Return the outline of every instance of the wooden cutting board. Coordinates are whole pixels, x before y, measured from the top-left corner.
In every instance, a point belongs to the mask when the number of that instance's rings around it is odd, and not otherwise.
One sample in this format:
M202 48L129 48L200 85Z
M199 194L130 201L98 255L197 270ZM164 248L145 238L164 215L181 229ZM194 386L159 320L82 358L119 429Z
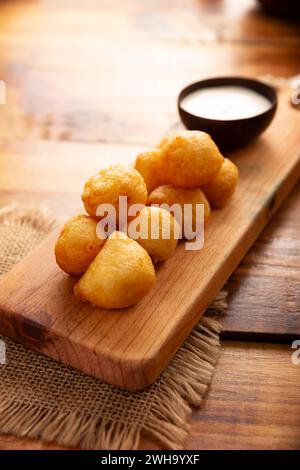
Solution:
M174 257L158 267L156 285L146 297L134 307L119 311L105 311L82 303L72 295L76 279L65 274L56 266L53 248L58 231L54 231L43 243L4 277L0 283L0 332L16 339L29 347L86 373L100 378L112 384L132 390L142 389L153 382L172 357L266 224L300 176L300 113L289 105L287 95L282 93L277 114L271 126L259 140L229 155L240 168L240 181L238 189L230 204L222 210L214 211L205 232L205 245L201 251L185 251L184 244L180 242ZM79 199L82 188L78 188Z

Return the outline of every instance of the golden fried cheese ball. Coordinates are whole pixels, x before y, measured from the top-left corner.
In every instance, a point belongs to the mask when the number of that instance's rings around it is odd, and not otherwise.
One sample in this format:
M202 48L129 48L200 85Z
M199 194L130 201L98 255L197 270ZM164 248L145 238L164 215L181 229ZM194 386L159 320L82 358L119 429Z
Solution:
M85 272L88 267L105 243L104 239L98 238L96 231L97 227L97 220L85 215L78 215L69 219L64 226L55 245L55 254L57 263L64 272L71 274L79 274Z
M175 132L171 132L167 134L166 134L162 137L160 141L157 145L158 148L163 149L167 143L168 143L170 139L174 137L176 134Z
M214 208L220 208L226 205L226 204L235 191L238 181L238 168L233 162L228 159L224 159L224 161L219 172L213 181L205 185L201 188L209 201Z
M219 172L223 161L223 157L218 148L211 138L207 133L198 131L182 131L169 138L163 147L164 165L164 170L169 183L176 187L187 188L192 188L199 187L213 180Z
M101 308L111 309L124 308L133 305L149 292L155 281L155 273L153 264L149 255L137 242L131 239L124 232L113 232L105 243L105 245L90 265L85 273L74 288L75 295L81 299Z
M207 223L211 212L210 205L207 199L204 194L199 188L191 189L181 188L177 188L171 185L162 185L154 190L149 196L148 201L150 205L155 204L159 205L166 204L171 207L174 204L179 204L182 210L182 222L184 221L183 214L184 204L192 204L191 213L192 221L189 216L187 218L193 230L196 230L196 204L204 204L204 223ZM177 218L178 222L181 223L181 219ZM174 213L174 214L176 218L176 213Z
M174 255L180 234L180 226L171 213L166 210L156 207L145 207L139 214L137 218L130 223L128 228L129 232L129 236L133 237L148 253L151 257L154 263L164 261ZM139 228L139 236L135 238L133 233L131 234L131 229L134 229Z
M163 170L162 153L161 149L157 148L154 148L147 151L141 153L137 156L135 164L135 168L140 172L143 177L147 187L148 193L150 193L153 189L162 184L166 183Z
M133 204L141 204L145 205L147 201L147 187L141 174L134 167L116 164L100 171L95 175L92 176L85 184L82 199L86 211L92 216L96 216L97 207L101 204L111 204L115 207L117 216L119 211L119 196L127 196L128 207Z

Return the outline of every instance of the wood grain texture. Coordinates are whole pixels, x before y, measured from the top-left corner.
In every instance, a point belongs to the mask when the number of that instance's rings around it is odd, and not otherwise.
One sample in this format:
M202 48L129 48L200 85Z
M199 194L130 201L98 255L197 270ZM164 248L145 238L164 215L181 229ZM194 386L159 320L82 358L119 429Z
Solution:
M1 48L0 77L7 84L7 103L0 112L0 137L91 142L122 142L154 145L162 133L178 122L176 99L180 90L189 83L211 75L238 74L253 76L268 74L286 76L298 73L300 59L299 34L286 24L257 14L252 26L250 13L248 32L243 29L250 2L214 2L214 8L207 2L190 1L180 0L171 3L167 1L127 1L122 2L94 1L57 2L13 1L0 3ZM251 38L250 33L264 39L263 42L232 41L231 33L238 38ZM295 40L284 43L282 25L286 25ZM265 39L273 34L277 41ZM233 32L237 28L244 33Z
M12 0L1 2L1 28L5 34L26 35L30 38L34 35L42 35L43 39L50 34L69 36L78 34L79 27L82 34L89 37L96 34L100 37L136 39L144 39L172 41L176 40L209 42L222 40L255 42L260 41L269 42L294 41L299 39L299 25L295 22L264 14L255 0L208 0L174 0L170 2L166 0L123 0L112 3L108 0L73 0L71 5L68 0L54 0L39 2L32 0Z
M44 442L24 437L23 438L11 435L0 435L0 450L74 450L72 449L48 443L44 443Z
M299 400L300 386L300 365L294 365L291 360L291 354L295 351L288 346L269 344L226 342L208 393L199 411L195 411L192 416L190 435L185 445L189 449L269 449L278 450L283 449L298 450L300 446L300 404Z
M218 449L272 449L277 450L281 449L298 450L300 446L300 405L299 401L300 387L300 366L292 365L291 356L292 350L289 345L283 345L225 341L212 382L199 410L194 410L191 419L189 436L185 444L185 449L191 450ZM0 450L17 449L53 449L59 448L50 444L24 438L19 438L12 436L0 436ZM160 449L160 445L145 435L140 445L141 449Z
M298 450L300 446L300 404L299 400L300 386L300 365L292 364L291 355L295 350L288 345L283 345L264 343L226 341L210 386L199 410L194 410L191 419L189 436L185 444L185 449L194 450ZM144 439L142 447L146 449L159 449L159 445L149 439Z
M299 237L300 185L298 184L257 240L228 281L229 305L225 315L220 318L223 328L223 337L232 338L242 338L288 342L292 334L299 331L299 310L300 289L299 270L300 248ZM78 192L87 177L98 170L100 166L105 164L105 160L129 162L133 159L135 154L146 147L112 144L83 144L67 142L24 142L6 141L0 150L0 207L14 203L35 207L47 207L51 214L64 217L75 212L78 208ZM276 291L276 303L272 300Z
M0 170L0 206L16 202L35 206L46 205L56 215L69 214L76 208L78 176L69 165L65 173L69 186L72 179L76 183L72 191L62 192L61 173L57 177L60 190L56 191L56 180L52 166L56 166L59 153L62 174L66 170L64 156L54 146L49 153L46 144L40 154L45 154L44 167L32 173L34 159L38 165L39 153L34 152L36 138L59 140L93 141L101 139L111 142L140 142L152 144L159 134L178 122L173 100L181 86L205 75L240 72L254 76L267 73L286 76L299 73L300 25L261 15L254 0L189 0L165 0L83 1L67 1L46 2L9 0L0 2L0 79L5 79L8 89L8 103L0 109L0 136L31 139L32 144L21 145L5 168ZM256 277L256 266L251 262L243 263L238 275L238 289L231 289L230 304L223 326L235 335L241 328L248 333L269 332L283 326L282 333L286 333L287 325L297 327L294 314L296 300L300 298L299 283L293 283L293 290L288 290L289 262L294 266L295 255L300 250L298 226L300 206L299 190L295 190L278 213L278 224L261 243L260 262L272 272L265 287L264 278ZM227 412L232 424L227 426L220 410L213 415L215 432L207 433L205 421L193 421L188 446L207 448L252 447L263 445L257 434L262 434L261 416L265 397L278 392L287 377L285 366L277 383L269 379L278 365L267 359L262 367L265 387L263 394L256 394L252 404L252 423L248 425L240 417L246 414L248 403L240 400L241 385L234 392L234 399L227 402ZM253 375L256 370L252 347L240 342L240 349L229 355L228 367L222 371L219 364L215 374L218 384L206 397L212 407L206 408L208 417L211 409L217 410L222 390L225 394L231 384L221 379L235 372L235 378L244 378L243 393L256 389L261 380L256 374L250 385L243 369L244 360L253 361ZM294 425L293 418L283 426L274 417L265 422L271 426L271 432L264 428L265 445L274 448L280 445L278 437L283 430L295 448L299 448L299 427ZM134 111L134 98L129 90L142 80L157 84L157 90L151 94L151 104L147 98L149 87L144 86L139 95L139 114ZM276 276L277 262L273 255L278 243L285 245L285 266L280 266L281 276ZM294 385L287 390L279 408L284 415L291 408ZM31 448L44 446L24 439L13 438L9 448ZM109 93L106 85L100 90L99 83L106 83L113 78L112 85L121 86L122 96ZM75 160L84 159L80 149L69 151ZM121 66L119 74L119 49L130 67ZM78 93L79 85L84 82L84 97ZM1 441L0 447L6 448L8 436ZM14 181L14 175L19 166L18 185ZM276 360L283 358L285 353L280 349ZM70 143L62 145L68 155ZM85 162L87 172L91 161L88 157ZM282 288L293 295L281 295ZM298 379L295 368L288 370ZM143 48L142 63L138 53ZM139 40L144 47L139 48L136 44ZM94 106L95 96L100 105ZM5 157L2 150L0 165ZM119 35L112 45L107 44ZM1 141L1 149L8 144ZM147 442L147 449L155 445ZM73 81L73 69L77 75ZM278 293L281 300L277 305Z
M229 293L228 301L229 305L225 315L218 318L222 321L223 333L223 338L277 341L290 343L296 335L300 336L300 245L299 241L300 225L300 220L298 215L300 211L300 184L298 184L282 206L272 219L231 277L227 285Z
M214 212L206 231L204 249L196 252L186 251L182 242L177 249L175 256L157 269L157 282L151 292L134 307L118 311L104 311L79 302L73 295L73 287L76 281L62 273L55 264L53 246L57 234L52 235L36 250L10 272L0 283L0 331L21 341L27 345L87 373L101 378L110 383L133 390L142 388L152 383L170 359L254 241L300 176L300 160L298 152L300 137L297 133L298 115L296 110L289 105L287 95L283 93L280 100L278 113L273 124L261 139L231 155L240 168L240 184L235 197L225 209ZM288 119L289 127L283 125Z
M221 74L218 64L222 63L222 75L239 74L256 77L270 73L281 76L297 74L300 59L299 44L287 48L283 47L279 49L267 44L258 50L250 44L243 46L239 44L204 45L196 43L184 45L171 42L135 41L124 40L122 44L122 64L116 51L119 43L116 39L104 42L97 37L93 40L98 44L97 52L90 48L90 42L83 39L76 48L73 41L65 43L62 39L59 49L62 56L57 55L58 44L34 43L25 55L23 41L18 45L19 51L12 51L19 66L11 65L5 70L0 70L0 75L7 85L7 105L3 107L0 116L0 137L9 137L15 139L37 139L85 142L121 142L154 145L160 138L162 133L179 123L175 102L180 90L189 83L207 77ZM85 75L80 74L82 69L92 70ZM4 42L3 50L12 48ZM37 58L35 64L30 60L32 55ZM288 66L292 61L296 62L294 66ZM45 83L44 87L40 86L41 81ZM66 65L66 56L70 62ZM72 92L70 97L70 82ZM52 63L48 62L52 56ZM45 64L44 57L48 58Z

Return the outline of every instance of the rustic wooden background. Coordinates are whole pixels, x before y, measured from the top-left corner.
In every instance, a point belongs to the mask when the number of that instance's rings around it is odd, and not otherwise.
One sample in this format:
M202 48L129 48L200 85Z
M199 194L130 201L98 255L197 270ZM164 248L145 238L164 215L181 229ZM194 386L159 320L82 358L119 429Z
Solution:
M108 0L29 0L25 1L1 0L0 5L0 78L7 84L7 104L0 107L0 206L15 202L45 206L58 215L70 213L78 204L78 189L91 146L99 146L99 159L108 155L133 155L139 149L155 143L164 132L177 125L176 96L185 84L209 75L232 74L291 76L300 72L300 26L263 15L253 0L123 0L112 2ZM222 318L224 347L209 391L200 410L193 411L186 449L296 449L300 447L300 367L291 363L291 341L300 338L300 188L298 184L229 281L229 310ZM52 446L10 436L0 436L0 448L48 448ZM157 445L144 438L143 447L153 449Z

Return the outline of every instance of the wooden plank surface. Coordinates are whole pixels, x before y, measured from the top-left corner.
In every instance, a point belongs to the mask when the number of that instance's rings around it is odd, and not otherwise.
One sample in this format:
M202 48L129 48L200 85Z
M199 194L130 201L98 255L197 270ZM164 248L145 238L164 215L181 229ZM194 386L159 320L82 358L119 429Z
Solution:
M300 336L300 245L299 240L300 222L299 218L300 204L300 184L298 183L280 209L273 217L256 242L243 259L227 283L228 297L228 307L224 315L218 313L215 317L221 321L223 329L222 339L240 339L291 343L295 336Z
M191 433L186 443L186 448L193 449L299 449L300 445L300 365L294 365L291 360L291 355L294 350L288 345L244 343L226 342L218 365L218 369L212 381L210 390L200 410L193 413L191 424Z
M15 0L8 2L1 2L1 30L6 34L11 34L15 36L23 34L30 38L36 35L40 35L44 38L53 32L56 36L64 34L64 38L69 35L77 36L79 28L81 33L89 37L96 34L100 37L111 37L135 39L145 38L154 40L161 39L172 41L176 40L209 42L222 40L255 42L262 41L267 42L294 41L299 39L299 25L297 21L291 22L269 15L262 15L261 9L255 0L199 0L175 0L171 2L167 0L124 0L113 3L109 0L72 0L72 5L66 0L47 0L43 2Z
M55 262L53 248L57 233L44 243L8 274L0 283L0 331L21 341L31 347L87 373L101 378L110 383L133 390L143 388L152 383L171 358L237 265L300 176L300 136L297 132L299 112L290 106L287 93L281 93L278 112L272 124L262 138L230 155L238 165L240 172L240 181L236 195L227 207L213 213L205 233L205 245L201 251L185 251L183 242L179 245L173 258L159 267L156 272L157 282L148 295L135 306L121 311L99 310L78 301L73 295L73 287L77 280L69 277L60 271ZM107 155L100 164L107 165L110 161ZM284 130L283 125L287 120L290 124ZM36 178L38 187L44 182ZM118 156L118 152L114 152L113 162ZM38 166L33 166L32 171L38 171ZM18 184L18 173L13 178ZM83 177L80 166L77 173ZM78 186L78 204L81 190Z
M0 110L0 133L2 137L58 139L95 141L99 138L112 142L134 142L151 143L162 131L161 124L172 127L177 121L174 98L182 84L208 74L220 74L220 62L224 73L240 70L251 75L270 74L288 76L299 73L300 34L298 24L261 15L254 0L228 0L213 2L209 0L175 0L162 8L154 1L93 2L88 0L84 2L46 2L9 0L0 3L1 46L0 79L5 78L8 89L8 104ZM253 247L255 257L242 264L238 276L238 290L232 290L225 328L235 336L239 329L255 330L261 333L283 327L282 332L297 326L295 311L300 294L299 283L289 281L290 270L294 281L295 256L300 250L298 227L300 204L299 189L295 189L278 214L278 225L272 224L272 231L257 241L261 245L260 262L269 271L267 288L256 276L256 246ZM0 171L0 206L16 202L29 205L46 205L57 215L69 213L76 207L77 195L72 192L55 192L55 178L49 186L47 177L55 160L55 152L45 160L45 171L30 177L31 153L20 146L11 166L7 165L4 172ZM158 92L151 95L152 107L148 102L149 89L146 85L139 98L143 112L136 116L130 113L133 100L130 89L135 80L126 80L125 72L121 74L120 83L124 83L122 96L107 95L107 86L100 90L97 83L114 78L113 83L119 84L115 74L119 67L118 47L105 46L117 33L122 45L125 36L128 41L122 51L123 62L129 61L128 73L156 84L159 89L173 87L165 101ZM241 401L237 399L228 406L232 417L235 447L246 445L255 449L255 436L259 429L254 423L245 435L245 427L239 418L246 407ZM204 439L205 427L200 421L193 424L191 435L195 445L212 448L216 440L213 432ZM243 377L243 361L246 355L251 361L252 353L246 343L240 343L241 350L229 359L231 368ZM267 434L268 446L278 445L277 435L282 431L282 425L272 416L268 422L272 426L272 432ZM284 428L295 448L299 448L299 429L290 422ZM146 42L147 63L140 64L139 55L129 53L130 47L137 52L136 41ZM274 254L279 243L286 246L284 258L286 265L280 265L281 276L276 275L278 260ZM88 68L84 75L85 97L77 96L80 77L87 61ZM230 445L226 427L218 436L218 447ZM15 439L11 447L43 447L39 444ZM95 95L102 108L101 92L111 103L104 106L105 113L99 113L99 107L94 106ZM271 394L280 389L280 385L265 381L265 394ZM261 412L262 395L256 395L253 414ZM207 397L211 404L218 404L219 398L215 388ZM264 372L268 378L276 366L266 360ZM292 400L289 388L282 404L283 413ZM21 185L15 186L13 175L19 164ZM36 189L36 175L43 177L44 186ZM72 40L78 52L75 65L71 48ZM95 48L102 41L102 61ZM74 79L68 69L73 66L79 76ZM78 181L75 172L71 172L66 179ZM219 364L215 377L223 374ZM78 33L79 26L83 42L81 46ZM22 190L22 174L27 188ZM272 297L280 300L271 306ZM233 359L241 360L239 369ZM96 70L103 68L103 76ZM140 115L146 116L141 124ZM221 380L220 390L225 389ZM169 50L166 44L174 44ZM33 150L33 159L38 159Z
M94 40L97 44L97 50L91 49L89 40L82 39L76 48L72 41L57 43L36 42L27 46L21 38L16 46L3 40L1 46L14 56L14 64L7 63L5 69L0 67L0 73L7 85L7 102L0 115L0 137L91 142L121 142L152 145L160 139L162 133L177 125L179 121L176 105L176 99L181 89L190 83L209 76L236 74L256 77L270 73L281 76L297 74L300 60L299 43L287 48L265 44L259 51L251 45L230 44L226 43L205 45L196 43L187 44L159 41L122 41L122 64L117 53L119 41L115 38L105 42L96 36ZM81 75L82 68L94 71ZM56 54L59 45L60 54ZM222 62L222 74L219 66Z
M185 445L186 450L298 450L300 446L300 365L293 365L291 356L294 351L289 345L282 345L266 343L254 343L226 341L207 395L204 399L200 409L193 411L190 426L190 433ZM150 449L160 448L157 444L149 440L144 440L143 448Z
M300 209L300 185L299 183L280 210L276 213L259 238L244 258L242 262L231 277L228 286L229 295L228 300L229 306L226 313L221 319L223 327L223 338L235 339L240 338L264 341L277 341L291 343L296 336L300 337L300 245L299 241L300 225L299 213Z
M185 449L193 450L216 449L286 449L295 450L300 448L300 404L299 400L300 388L300 365L292 365L291 356L293 351L289 345L280 345L264 343L254 343L226 341L208 392L199 411L194 409L191 419L189 436L185 444ZM45 449L62 448L45 443L24 438L18 438L11 436L0 436L0 449ZM142 449L160 449L159 445L145 436L141 444Z
M299 237L299 220L300 200L299 196L300 186L298 185L283 206L275 215L258 240L228 282L229 298L229 307L225 315L221 319L223 326L223 336L229 338L246 337L252 339L266 339L270 337L280 341L290 341L290 335L300 334L299 305L300 294L299 267L300 252ZM11 141L5 143L0 152L0 206L18 202L30 206L43 206L49 208L50 213L60 216L67 216L78 209L78 195L85 179L103 164L103 160L128 162L132 161L136 153L145 147L118 144L89 144L45 142L21 142ZM272 300L276 291L276 303Z
M51 7L50 2L20 2L0 3L0 17L2 12L0 43L1 47L0 76L7 86L7 103L0 112L0 137L82 141L126 142L151 145L167 130L178 123L176 100L179 91L187 84L206 76L239 73L251 76L270 74L284 76L298 73L300 58L299 37L285 47L277 20L276 41L271 40L260 43L220 40L219 36L225 27L219 20L229 21L226 27L229 35L233 24L240 24L239 29L243 30L242 8L223 1L224 18L221 5L218 14L207 7L207 15L196 0L189 2L189 9L184 0L177 0L169 12L169 2L144 2L126 0L115 7L108 1L92 2L83 9L83 2L55 2L55 7ZM259 34L265 37L267 33L261 25L262 30ZM273 31L273 24L270 19L270 26L265 29Z

